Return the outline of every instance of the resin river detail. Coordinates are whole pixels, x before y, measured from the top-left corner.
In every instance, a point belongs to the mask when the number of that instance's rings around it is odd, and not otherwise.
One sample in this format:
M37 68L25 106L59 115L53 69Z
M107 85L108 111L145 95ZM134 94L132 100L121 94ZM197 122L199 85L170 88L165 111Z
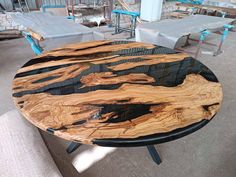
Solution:
M13 99L22 114L33 124L41 129L68 140L89 144L107 145L123 141L126 145L136 141L146 144L153 142L160 136L169 135L201 122L211 120L218 111L221 105L223 95L221 86L213 72L200 62L182 53L178 53L170 49L154 45L134 42L116 41L96 41L70 45L63 48L56 49L29 60L23 67L18 70L13 82Z

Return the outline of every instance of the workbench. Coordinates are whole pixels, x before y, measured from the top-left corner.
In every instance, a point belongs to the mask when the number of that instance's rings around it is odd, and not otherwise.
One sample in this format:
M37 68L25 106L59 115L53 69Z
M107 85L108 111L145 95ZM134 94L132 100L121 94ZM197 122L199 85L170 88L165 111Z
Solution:
M40 44L45 51L71 43L87 41L98 40L104 39L104 35L101 33L77 23L62 16L54 16L49 13L37 12L33 12L29 13L22 13L10 14L12 19L14 23L21 26L21 30L25 31L28 36L35 40L36 45Z
M207 35L211 32L216 32L223 31L225 32L221 35L224 40L226 39L228 29L223 28L235 21L235 19L226 18L210 16L202 15L192 15L181 19L168 19L157 22L148 23L144 23L137 26L136 31L136 42L145 42L167 47L172 49L176 48L177 42L183 37L187 37L186 44L187 44L191 34L199 34L201 40L205 40ZM209 33L204 32L209 29ZM196 54L195 57L196 58L198 54Z

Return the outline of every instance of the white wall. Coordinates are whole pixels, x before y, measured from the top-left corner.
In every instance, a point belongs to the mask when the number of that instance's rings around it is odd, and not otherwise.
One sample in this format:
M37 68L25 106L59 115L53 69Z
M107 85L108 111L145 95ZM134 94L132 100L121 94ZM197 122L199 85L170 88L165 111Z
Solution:
M156 21L161 19L162 10L163 0L142 0L141 3L141 16L140 16L142 20L149 21L149 22Z

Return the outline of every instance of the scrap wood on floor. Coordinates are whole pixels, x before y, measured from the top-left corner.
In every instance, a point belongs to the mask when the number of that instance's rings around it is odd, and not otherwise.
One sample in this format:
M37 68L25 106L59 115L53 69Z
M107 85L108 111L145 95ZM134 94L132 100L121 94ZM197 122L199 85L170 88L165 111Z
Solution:
M6 30L0 31L0 40L11 39L13 39L21 37L21 32L18 30L13 29L10 29Z

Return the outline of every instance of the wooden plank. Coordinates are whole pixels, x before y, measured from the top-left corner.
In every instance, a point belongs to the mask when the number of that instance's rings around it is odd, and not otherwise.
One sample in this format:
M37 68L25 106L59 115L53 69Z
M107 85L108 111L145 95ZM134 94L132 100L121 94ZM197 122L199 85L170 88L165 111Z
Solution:
M188 14L179 12L173 12L169 15L172 17L179 18L177 19L183 18L187 16L188 16Z
M39 33L32 31L34 30L28 29L29 32L31 36L35 39L39 41L43 41L44 39Z
M12 35L10 34L15 35L19 35L22 33L18 30L14 29L10 29L6 30L0 31L0 35Z
M17 35L0 35L0 40L10 39L19 38L21 36Z
M192 7L200 9L206 9L216 11L222 11L228 13L232 15L236 15L236 9L232 8L222 7L218 6L206 5L202 5L190 4L176 3L177 6L187 7L189 7L187 8Z

